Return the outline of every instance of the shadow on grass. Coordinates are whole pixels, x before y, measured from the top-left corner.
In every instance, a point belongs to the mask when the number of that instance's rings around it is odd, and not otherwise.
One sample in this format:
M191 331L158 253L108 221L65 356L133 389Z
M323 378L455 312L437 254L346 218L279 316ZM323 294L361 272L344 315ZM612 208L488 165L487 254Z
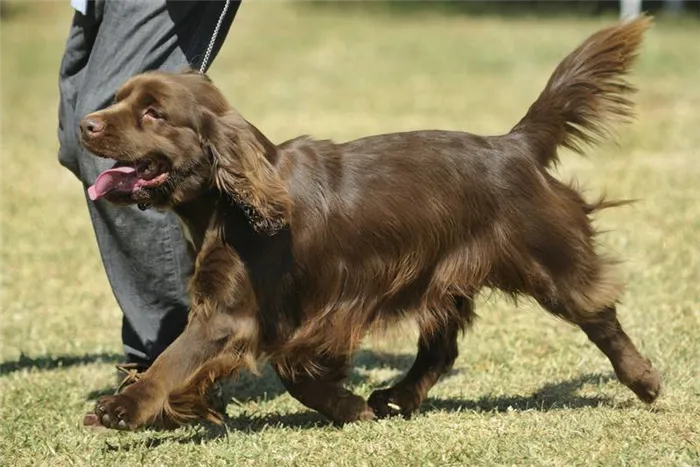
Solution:
M475 400L427 398L421 408L419 413L428 413L436 411L457 412L467 411L482 412L500 412L534 410L544 412L555 410L585 408L583 407L614 406L610 398L599 396L580 396L575 393L586 384L600 385L617 379L613 373L606 374L592 373L569 380L546 384L530 395L516 396L485 396ZM224 426L202 426L205 430L195 436L201 439L212 439L225 436L228 431L256 432L274 427L298 429L304 429L333 426L333 424L316 412L306 411L301 413L278 415L273 414L262 416L243 415L226 420Z
M378 352L366 349L362 349L354 355L353 367L362 369L368 371L380 369L389 369L398 370L400 374L398 376L372 385L377 388L390 386L399 381L411 367L415 359L416 355L406 353L398 354L383 352ZM348 382L352 385L357 385L366 381L366 377L355 370L349 375ZM450 377L458 374L466 369L452 369L442 377L443 380Z
M532 410L544 412L602 406L623 408L620 404L613 404L609 398L596 396L580 396L575 393L586 384L600 385L617 379L613 374L591 373L569 380L546 384L531 395L515 396L485 396L474 400L429 398L423 403L420 412L427 413L439 411L448 412L493 412L497 413ZM300 413L288 414L269 414L258 416L254 414L243 414L234 418L228 417L221 426L203 423L193 428L194 434L174 433L170 435L161 433L158 437L115 446L106 442L104 451L127 451L145 447L149 448L170 443L184 444L197 443L226 438L230 432L254 433L273 428L296 429L309 429L334 427L332 423L316 412L308 410Z
M333 427L332 423L316 412L308 410L304 412L289 414L272 414L259 416L243 414L234 418L228 417L222 426L208 423L202 423L192 428L193 433L183 433L177 432L170 434L166 431L160 431L156 436L143 440L117 444L106 441L102 452L129 451L146 448L154 448L161 445L174 444L194 444L226 438L230 432L243 432L252 433L275 428L296 429L308 429Z
M531 395L519 396L485 396L475 400L427 398L422 405L421 412L443 411L454 412L466 411L489 412L500 412L534 410L545 412L561 409L575 409L587 407L612 406L612 401L608 397L594 396L580 396L574 393L585 385L590 384L598 385L617 380L613 373L605 374L594 373L596 374L585 374L575 379L546 384Z
M94 354L86 354L82 356L44 356L33 358L28 357L22 354L17 360L4 362L0 363L0 376L19 371L31 369L42 370L51 370L96 363L116 363L122 361L123 356L115 353L98 353Z

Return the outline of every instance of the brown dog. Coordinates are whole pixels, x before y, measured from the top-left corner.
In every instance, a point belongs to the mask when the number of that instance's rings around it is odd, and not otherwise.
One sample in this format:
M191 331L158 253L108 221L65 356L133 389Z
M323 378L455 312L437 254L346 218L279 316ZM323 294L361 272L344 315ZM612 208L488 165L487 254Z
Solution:
M450 369L458 353L457 337L475 318L472 298L484 287L532 297L549 312L580 327L610 360L620 381L645 402L653 402L660 392L660 377L623 331L614 310L622 285L615 277L613 261L596 253L590 214L619 202L585 202L576 190L554 179L546 169L557 161L557 146L578 150L609 135L608 118L631 116L632 104L625 96L634 90L625 80L650 19L644 17L598 31L561 62L527 115L506 135L486 137L461 132L419 131L373 136L341 144L301 137L276 145L236 112L207 78L192 72L177 74L151 72L132 78L117 92L115 105L85 117L80 125L82 145L96 155L118 161L114 168L101 174L89 191L92 199L174 210L180 217L196 253L196 267L190 285L192 307L188 327L140 379L119 394L100 399L90 420L108 427L130 429L159 420L181 423L202 417L216 418L203 397L211 381L268 359L291 395L337 424L416 411L437 380ZM375 391L367 402L341 386L350 358L366 332L403 320L415 320L420 331L417 359L404 379L391 388Z

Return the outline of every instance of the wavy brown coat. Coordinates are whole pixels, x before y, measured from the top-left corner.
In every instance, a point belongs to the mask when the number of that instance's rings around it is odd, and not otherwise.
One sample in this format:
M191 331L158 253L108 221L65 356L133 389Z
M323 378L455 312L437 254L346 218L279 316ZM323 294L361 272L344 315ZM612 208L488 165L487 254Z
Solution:
M134 166L155 160L165 183L106 195L111 202L173 209L181 218L196 253L196 268L190 284L192 308L189 326L140 379L119 394L99 400L91 421L115 428L133 428L163 418L179 424L199 417L217 418L206 402L205 391L211 382L267 358L293 396L337 423L415 412L438 379L450 369L457 355L457 336L475 320L473 297L485 287L534 298L545 310L580 327L609 358L619 378L647 403L656 399L660 389L659 376L622 330L614 311L622 286L614 272L614 261L597 253L590 214L619 202L586 202L575 188L557 180L546 170L557 161L557 146L579 150L608 136L610 119L631 117L632 105L626 96L634 90L625 80L650 19L644 17L599 31L563 60L526 116L506 135L488 137L453 131L417 131L373 136L341 144L302 137L276 145L236 112L208 79L191 71L178 74L151 72L133 78L119 90L115 105L86 117L81 127L83 145L95 154ZM404 320L416 321L420 334L416 361L404 379L392 387L374 392L367 401L340 386L352 355L366 333Z

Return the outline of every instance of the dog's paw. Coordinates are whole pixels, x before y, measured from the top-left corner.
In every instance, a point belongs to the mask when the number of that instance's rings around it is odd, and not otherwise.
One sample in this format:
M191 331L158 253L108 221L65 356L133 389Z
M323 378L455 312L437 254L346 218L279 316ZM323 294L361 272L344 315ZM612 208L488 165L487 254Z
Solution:
M125 393L113 396L105 396L100 398L97 402L93 413L87 414L84 419L83 424L89 427L103 427L121 430L135 430L140 424L138 406L138 402Z
M374 391L367 401L377 418L387 418L397 416L402 416L409 419L413 413L419 408L420 402L415 394L409 391L405 391L395 388Z
M633 377L628 377L622 382L626 385L637 395L639 399L648 404L652 403L657 399L661 392L661 377L657 370L650 366L636 372Z

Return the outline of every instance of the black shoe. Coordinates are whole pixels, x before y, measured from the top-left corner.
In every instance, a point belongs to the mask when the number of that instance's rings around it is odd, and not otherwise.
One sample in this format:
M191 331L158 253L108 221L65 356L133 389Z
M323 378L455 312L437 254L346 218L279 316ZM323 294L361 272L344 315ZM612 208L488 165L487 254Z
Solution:
M149 368L149 364L130 362L119 364L115 366L117 370L117 387L115 391L115 395L121 392L127 386L139 380L142 374Z

